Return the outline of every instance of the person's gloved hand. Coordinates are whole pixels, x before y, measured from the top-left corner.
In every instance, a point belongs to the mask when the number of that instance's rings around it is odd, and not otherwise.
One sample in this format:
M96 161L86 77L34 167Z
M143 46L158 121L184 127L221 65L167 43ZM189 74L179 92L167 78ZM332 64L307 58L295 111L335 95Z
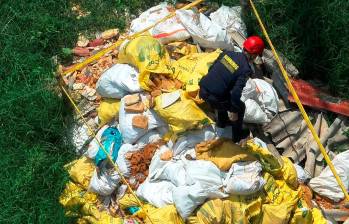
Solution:
M238 114L233 112L229 112L228 110L228 116L229 120L233 122L238 120Z

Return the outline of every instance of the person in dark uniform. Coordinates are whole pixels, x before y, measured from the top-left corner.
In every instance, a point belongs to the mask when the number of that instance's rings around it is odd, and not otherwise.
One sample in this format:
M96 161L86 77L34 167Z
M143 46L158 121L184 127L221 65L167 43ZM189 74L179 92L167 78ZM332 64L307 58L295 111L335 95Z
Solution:
M199 96L214 109L217 117L216 122L217 127L222 128L228 125L232 125L233 141L238 142L248 136L250 132L242 128L245 109L245 104L240 100L243 89L249 76L252 75L253 71L250 65L257 56L262 54L264 49L264 42L259 36L252 36L247 38L243 44L243 49L242 53L230 51L223 51L210 68L207 75L202 78L199 83L200 89Z

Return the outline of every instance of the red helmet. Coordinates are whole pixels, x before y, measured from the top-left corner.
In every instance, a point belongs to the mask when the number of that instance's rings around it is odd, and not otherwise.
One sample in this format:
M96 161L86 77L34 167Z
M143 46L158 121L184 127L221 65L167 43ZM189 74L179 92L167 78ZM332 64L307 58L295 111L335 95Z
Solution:
M265 47L263 40L258 36L250 36L244 41L243 46L246 51L247 52L251 54L256 54L260 55L262 54Z

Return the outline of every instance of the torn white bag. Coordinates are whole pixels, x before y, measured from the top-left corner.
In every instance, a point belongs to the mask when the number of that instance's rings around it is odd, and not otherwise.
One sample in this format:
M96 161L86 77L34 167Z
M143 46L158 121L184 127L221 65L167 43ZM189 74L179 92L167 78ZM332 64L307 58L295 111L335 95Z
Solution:
M273 116L270 112L274 113L275 115L278 111L278 103L279 99L276 91L271 84L261 79L254 79L252 80L256 83L257 89L257 98L261 105L263 105L262 109L266 108L265 112L269 115Z
M207 17L201 13L197 14L191 10L177 10L176 13L177 18L181 21L182 25L187 29L194 41L203 47L208 48L233 50L234 46L232 42L230 37L225 29L214 23Z
M150 131L144 135L136 141L136 145L140 146L138 147L143 147L148 144L150 143L154 143L162 139L163 135L168 132L168 129L165 127L159 127L161 128L157 128Z
M176 17L172 17L158 24L154 27L149 30L149 34L160 41L160 43L165 44L174 41L181 41L189 38L191 36L179 21L178 21ZM130 34L133 34L143 30L148 27L154 24L170 14L173 9L174 8L170 6L165 2L162 3L147 10L141 14L138 18L134 19L131 23L130 30Z
M103 73L99 79L96 85L96 90L101 97L111 98L115 98L120 99L124 96L130 93L140 92L141 90L138 80L139 74L136 69L131 66L127 64L115 64L110 68Z
M130 176L130 169L131 165L129 161L125 158L126 154L130 152L134 152L140 150L140 149L138 146L129 144L123 144L120 148L118 154L118 156L116 160L116 163L119 168L121 173L125 176L127 177Z
M248 79L244 88L242 92L241 101L245 102L246 108L244 117L244 121L250 123L257 123L259 124L269 122L278 112L278 103L279 99L276 90L272 86L272 85L261 79Z
M247 36L246 27L245 23L244 22L241 17L241 7L239 6L230 7L222 5L218 10L210 14L210 18L212 22L220 26L225 29L229 32L237 31L244 35L245 37Z
M211 199L228 197L229 195L225 193L221 190L223 186L222 180L225 175L211 162L202 160L186 161L183 160L185 165L187 186L182 186L176 187L173 191L173 201L179 213L184 220L189 217L192 212L207 199Z
M223 182L225 192L230 194L241 195L247 195L255 193L262 189L265 183L265 182L261 175L262 169L261 165L257 160L252 162L238 162L233 164Z
M96 193L103 196L107 196L111 195L116 188L120 182L120 178L116 171L115 170L101 171L98 175L95 169L93 176L90 181L90 184L88 190Z
M129 113L125 111L124 97L121 100L119 114L119 130L121 133L123 138L123 142L133 144L143 136L151 130L160 127L162 127L167 126L166 125L162 119L158 116L154 110L150 109L148 109L142 113ZM148 120L148 128L144 129L133 127L132 122L133 117L141 114L147 116ZM146 98L142 96L142 97L143 102Z
M89 143L87 151L86 150L85 154L88 158L93 159L95 158L98 152L100 146L99 146L98 142L99 141L101 141L101 137L104 131L109 127L108 125L104 125L97 133L95 138ZM96 140L98 139L98 141Z
M178 160L164 161L160 159L162 153L168 150L171 150L166 146L161 146L159 150L155 153L152 159L151 163L149 167L149 173L148 177L151 182L161 181L165 180L170 182L176 186L179 186L186 185L186 172L184 168L184 164L182 160Z
M319 194L328 198L336 202L337 202L343 199L344 195L329 167L327 166L320 174L319 176L311 179L309 185L313 190ZM347 191L348 191L349 183L349 150L341 153L335 156L332 162Z
M262 109L258 103L252 99L248 99L244 102L246 107L244 117L244 122L250 123L261 124L268 122L270 122L270 120L267 115Z
M188 131L178 137L178 138L174 144L172 142L172 146L169 148L173 148L174 156L178 155L186 151L195 147L198 143L216 138L216 134L214 129L212 126L208 126L203 129L199 130Z
M170 182L176 186L183 186L187 185L186 178L186 170L184 169L184 165L182 161L181 160L175 161L164 161L160 160L159 156L154 160L152 160L152 162L157 163L158 167L156 168L153 166L149 173L149 177L151 181L156 181L165 180Z
M141 184L138 188L136 192L137 196L144 200L145 200L156 207L160 208L170 204L173 204L173 199L172 194L173 190L175 187L171 182L165 181L150 182L148 178L147 177L146 181Z

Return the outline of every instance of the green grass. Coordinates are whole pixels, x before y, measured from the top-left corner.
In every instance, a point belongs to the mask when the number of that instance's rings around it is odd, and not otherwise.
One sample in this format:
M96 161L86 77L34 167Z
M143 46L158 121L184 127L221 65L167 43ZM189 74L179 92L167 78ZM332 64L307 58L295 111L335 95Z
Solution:
M72 2L63 0L1 0L0 5L0 86L1 93L0 104L0 143L1 155L0 164L1 169L0 176L1 181L0 188L0 223L67 223L72 222L64 216L64 211L58 203L58 198L68 178L66 172L62 169L64 164L74 159L74 150L65 137L68 124L69 117L72 112L61 97L54 91L56 84L53 75L55 68L51 60L52 56L57 55L62 56L62 47L72 47L76 40L78 32L99 31L116 27L125 28L125 18L121 13L126 7L133 11L142 8L148 8L155 1L88 0L76 2L81 4L83 9L92 12L88 17L79 19L71 12Z
M301 77L305 79L319 79L329 84L332 93L349 99L349 47L348 43L349 31L348 27L349 21L349 2L340 0L314 0L308 1L286 0L261 0L254 1L263 21L276 48L285 55L299 68ZM254 16L250 12L246 19L249 33L252 34L261 33Z
M349 98L349 46L348 42L349 32L349 1L337 0L312 0L308 1L288 0L253 0L256 6L272 40L276 49L283 53L300 71L300 76L305 79L319 79L328 84L333 94L338 95L342 97ZM247 24L248 34L262 34L255 17L251 10L244 19ZM226 5L235 5L237 1L221 0L215 0L215 2L222 3Z

